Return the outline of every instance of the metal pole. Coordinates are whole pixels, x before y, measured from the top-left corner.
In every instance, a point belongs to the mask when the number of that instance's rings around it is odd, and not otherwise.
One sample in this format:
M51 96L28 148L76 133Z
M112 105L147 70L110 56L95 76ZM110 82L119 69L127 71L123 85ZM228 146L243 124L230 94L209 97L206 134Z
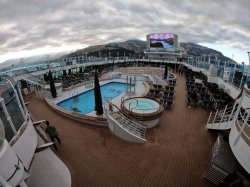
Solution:
M235 72L236 64L234 64L233 75L232 82L231 82L233 85L235 74Z
M25 120L25 116L24 111L21 105L18 95L16 90L14 88L14 92L18 105L20 110L24 120Z
M240 85L239 85L241 89L242 85L244 76L244 62L242 63L243 67L242 75ZM244 85L243 84L243 86L244 86Z
M132 77L130 77L130 93L131 91L132 81Z
M225 71L227 62L225 60L224 65L223 75L225 75ZM226 76L227 76L227 75L226 74ZM227 80L227 77L226 78Z
M136 76L134 76L134 94L136 90Z
M128 85L129 83L128 78L128 74L127 77L127 82L126 80L127 84L127 93L129 89Z
M247 77L246 80L248 84L248 76L249 78L248 74L249 75L250 61L250 52L246 52L248 53L249 62L247 70Z

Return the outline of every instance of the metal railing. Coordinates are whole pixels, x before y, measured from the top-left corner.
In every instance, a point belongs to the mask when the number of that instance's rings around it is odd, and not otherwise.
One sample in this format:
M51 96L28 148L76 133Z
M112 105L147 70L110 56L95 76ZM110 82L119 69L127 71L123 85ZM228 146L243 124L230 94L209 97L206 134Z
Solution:
M128 131L134 135L139 137L145 139L146 129L147 128L142 125L129 118L122 113L118 111L109 114L114 120L118 122L118 124Z
M238 138L240 136L245 140L248 145L250 145L250 135L249 131L250 127L249 120L249 109L245 109L245 110L242 111L242 109L239 113L238 118L236 121L236 125L239 132Z
M184 64L187 64L192 66L195 67L207 70L212 66L215 68L217 72L216 76L221 78L222 79L226 82L236 87L237 88L241 88L246 84L250 82L250 73L247 68L247 67L242 65L233 63L217 62L204 62L188 60L189 61L185 61ZM238 73L237 77L236 78L236 73Z
M105 109L105 113L108 118L111 118L116 121L118 125L125 129L132 134L140 138L145 139L146 131L146 126L142 124L134 119L129 117L122 112L117 106L110 102L111 100L111 98L105 98L105 103L104 107Z
M208 120L208 124L218 123L222 123L227 122L231 120L232 120L233 114L235 110L235 104L233 105L226 105L225 108L220 110L218 108L217 110L213 112L212 110L210 113L210 115Z

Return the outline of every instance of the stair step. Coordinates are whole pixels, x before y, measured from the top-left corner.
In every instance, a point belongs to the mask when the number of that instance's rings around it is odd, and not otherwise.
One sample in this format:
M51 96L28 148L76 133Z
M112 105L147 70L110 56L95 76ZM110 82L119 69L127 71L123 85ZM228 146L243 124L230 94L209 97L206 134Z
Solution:
M206 178L209 180L213 183L217 185L221 183L226 177L226 175L215 169L216 168L211 167L208 172Z
M213 172L215 171L211 172L208 172L208 176L219 180L224 179L225 175L221 173L217 172Z

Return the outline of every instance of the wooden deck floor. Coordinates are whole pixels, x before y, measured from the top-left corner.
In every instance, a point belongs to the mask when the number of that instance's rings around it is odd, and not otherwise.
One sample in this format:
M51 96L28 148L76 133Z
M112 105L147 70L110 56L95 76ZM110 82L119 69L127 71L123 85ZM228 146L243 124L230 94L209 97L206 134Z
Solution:
M148 131L147 134L148 142L143 145L126 142L118 138L111 133L108 128L103 128L93 127L79 123L63 117L52 110L42 101L32 98L28 107L31 114L38 120L44 119L48 120L56 126L60 134L62 141L62 145L58 145L59 155L71 169L73 176L73 182L78 186L151 186L170 186L191 187L214 186L203 177L211 158L211 149L216 137L208 131L205 126L209 113L205 110L201 108L190 109L186 106L185 85L185 77L179 76L177 80L175 99L175 105L173 111L165 111L157 127Z

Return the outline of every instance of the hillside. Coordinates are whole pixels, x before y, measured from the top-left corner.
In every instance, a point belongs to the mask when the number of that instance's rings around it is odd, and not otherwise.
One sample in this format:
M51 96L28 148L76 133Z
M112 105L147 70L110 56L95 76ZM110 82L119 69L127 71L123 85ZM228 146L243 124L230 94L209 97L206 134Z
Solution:
M146 48L146 42L141 40L129 40L124 42L118 43L111 43L104 45L89 46L89 47L80 50L70 54L67 56L75 56L84 54L90 56L100 56L98 55L105 56L113 56L117 56L117 52L119 52L119 56L123 56L125 52L126 55L130 54L132 55L136 53L137 54L143 54L143 52ZM218 59L224 61L231 61L233 60L225 56L220 52L197 44L191 43L180 43L180 46L184 48L186 50L187 56L196 56L209 55L213 55L217 54L218 55Z
M0 70L2 71L6 71L11 69L9 68L13 69L21 67L26 66L32 65L39 64L46 62L47 62L47 58L49 57L49 60L54 60L60 58L66 54L70 53L68 52L60 52L56 53L49 53L46 55L40 55L28 57L17 59L10 59L0 64Z
M233 61L232 59L225 56L220 52L216 50L202 46L197 44L191 43L180 43L180 46L184 48L187 52L187 55L193 56L210 55L216 55L214 54L218 55L218 59L222 61Z
M83 55L88 54L88 56L99 56L99 51L101 55L102 56L111 56L117 56L117 51L119 54L119 56L123 56L124 54L127 55L131 54L132 55L135 53L143 53L144 49L146 49L146 42L141 40L129 40L124 42L118 43L111 43L103 45L99 45L91 46L88 47L77 51L68 55L68 56L72 56Z
M101 57L116 56L117 56L119 52L119 56L127 55L126 56L132 55L131 56L135 54L143 55L143 53L146 48L146 42L141 40L129 40L124 42L116 43L107 43L109 44L90 46L88 47L71 53L65 52L58 53L54 54L50 54L49 57L50 60L65 57L82 55L95 56L103 56ZM200 45L192 43L180 43L180 46L184 48L186 50L187 56L197 56L208 55L208 54L212 55L216 54L218 55L218 59L224 61L231 61L233 60L225 56L220 52ZM4 61L6 62L1 63L0 69L3 71L12 68L17 68L17 67L25 65L25 66L30 65L42 63L46 61L46 55L42 55L40 56L34 56L26 58L23 58L22 62L21 63L20 59L15 59Z

